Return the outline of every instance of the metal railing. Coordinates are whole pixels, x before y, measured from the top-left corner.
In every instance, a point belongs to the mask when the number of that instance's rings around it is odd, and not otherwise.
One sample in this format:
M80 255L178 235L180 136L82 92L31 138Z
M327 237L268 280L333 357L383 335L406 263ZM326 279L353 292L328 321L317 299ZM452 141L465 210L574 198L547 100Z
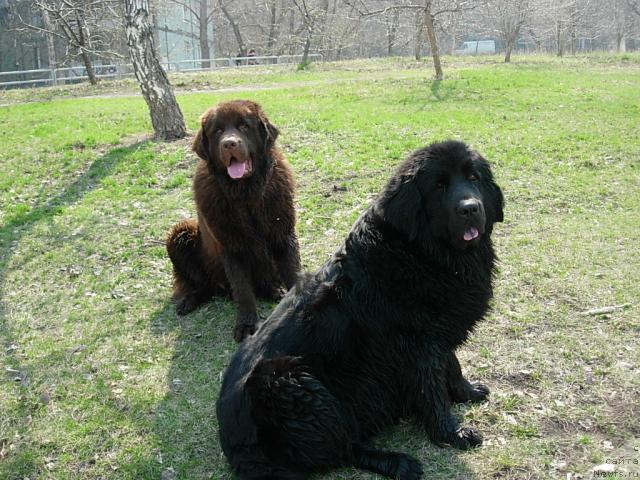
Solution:
M183 73L203 71L209 71L233 68L247 68L259 66L282 65L299 63L304 55L281 55L279 56L223 57L218 58L185 60L176 62L162 62L163 67L167 72L176 73ZM77 67L0 72L0 89L24 86L46 86L78 83L87 80L88 76L84 67ZM94 69L97 79L114 79L128 77L134 75L132 64L113 64L111 65L95 65ZM309 54L308 58L312 61L323 61L322 54Z

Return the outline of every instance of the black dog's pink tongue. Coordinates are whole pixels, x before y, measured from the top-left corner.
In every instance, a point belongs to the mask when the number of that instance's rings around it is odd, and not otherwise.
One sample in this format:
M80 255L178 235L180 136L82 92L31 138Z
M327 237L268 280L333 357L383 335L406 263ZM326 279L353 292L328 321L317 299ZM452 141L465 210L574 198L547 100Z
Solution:
M248 167L248 163L245 161L241 162L236 160L237 159L232 159L231 163L227 168L228 173L230 177L234 179L238 179L243 177L247 171Z
M466 241L470 241L478 237L479 236L479 232L477 228L473 227L470 227L465 230L464 236L464 240Z

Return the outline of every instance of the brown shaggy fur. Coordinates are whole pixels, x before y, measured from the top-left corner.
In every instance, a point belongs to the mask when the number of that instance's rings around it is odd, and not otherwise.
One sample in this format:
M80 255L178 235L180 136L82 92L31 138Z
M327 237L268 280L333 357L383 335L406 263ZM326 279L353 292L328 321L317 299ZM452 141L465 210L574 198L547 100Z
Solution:
M204 113L201 119L201 127L194 140L193 148L200 158L196 171L193 187L198 220L187 220L174 225L167 237L167 249L174 268L174 296L177 314L187 314L214 295L219 296L232 295L238 310L234 337L238 342L254 332L257 319L256 296L269 299L277 299L295 283L300 264L298 243L295 232L294 185L289 165L275 145L278 130L269 121L258 104L248 101L233 101L222 103Z

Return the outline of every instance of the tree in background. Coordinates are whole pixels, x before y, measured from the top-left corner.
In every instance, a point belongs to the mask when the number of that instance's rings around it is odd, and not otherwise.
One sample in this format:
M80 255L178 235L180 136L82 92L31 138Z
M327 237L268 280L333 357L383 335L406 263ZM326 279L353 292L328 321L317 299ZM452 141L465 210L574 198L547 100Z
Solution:
M36 25L29 19L24 19L23 24L28 28L42 33L46 36L51 37L48 41L51 47L54 36L63 39L67 47L66 58L80 57L84 66L88 77L91 84L95 85L98 81L93 64L93 59L97 57L114 58L121 58L120 54L113 47L118 45L117 37L121 15L117 9L117 0L88 1L84 0L33 0L33 5L41 14L43 21L41 25ZM56 64L56 58L50 59L50 63ZM50 48L50 54L55 52L54 48Z
M125 27L128 47L135 74L150 112L151 119L156 138L164 140L172 140L186 137L186 128L183 116L178 104L167 76L158 59L155 52L152 27L149 21L149 6L147 0L124 0Z
M301 16L302 20L303 29L305 33L304 38L302 58L300 64L302 66L308 65L309 61L308 59L314 37L317 36L322 39L324 36L329 8L329 0L292 0L294 4Z
M504 62L509 63L511 59L511 55L516 45L523 27L530 18L532 11L532 0L491 0L486 6L485 12L488 24L495 34L500 37L504 45L505 51Z
M29 1L25 0L4 1L0 0L0 71L8 71L38 69L43 67L41 52L43 45L42 39L38 32L24 27L22 19L27 18L34 22L39 22L37 12L33 12Z
M625 0L612 0L609 6L610 15L605 24L607 24L609 30L613 32L615 40L614 45L615 51L619 53L626 52L627 49L626 44L627 38L632 27L633 22L632 15L632 6L634 5Z
M229 6L230 2L227 0L218 0L220 8L225 17L232 29L239 48L238 52L241 56L245 56L248 50L247 45L242 34L240 27L235 15L229 11Z
M209 27L212 22L215 11L210 0L197 0L194 7L191 1L175 0L169 0L170 2L181 6L189 11L197 21L198 27L198 38L200 49L200 56L203 60L201 63L201 68L210 68L210 62L205 60L211 59L211 54L209 46Z
M202 59L201 67L210 67L211 45L223 56L245 55L249 49L255 49L258 55L285 55L321 53L326 60L414 54L418 58L430 53L436 71L441 52L452 53L461 41L495 38L498 49L503 49L507 63L515 51L553 52L560 55L597 50L637 50L640 46L640 0L441 0L260 0L153 0L154 13L165 34L162 47L178 61ZM122 17L113 6L115 0L0 0L0 66L4 71L46 67L48 55L50 66L86 64L91 74L90 62L112 61L117 53L126 55L126 43L121 26ZM34 29L18 29L15 19L18 13ZM435 77L439 79L443 72L436 72ZM45 10L50 20L46 26Z
M436 23L438 19L447 15L458 15L476 8L482 4L484 0L420 0L416 2L408 2L404 0L393 0L377 2L377 9L370 10L363 2L355 0L344 0L355 8L357 4L358 13L363 17L374 17L386 14L393 11L402 11L415 12L416 16L415 31L415 56L418 61L421 56L421 47L425 32L429 45L435 72L434 80L442 80L444 77L440 58L439 47L436 31Z

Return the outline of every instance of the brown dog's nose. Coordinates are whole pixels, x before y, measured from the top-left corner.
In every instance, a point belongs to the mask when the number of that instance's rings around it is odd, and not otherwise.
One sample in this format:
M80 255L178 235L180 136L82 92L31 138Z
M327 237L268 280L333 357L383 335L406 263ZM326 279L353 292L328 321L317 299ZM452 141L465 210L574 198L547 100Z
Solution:
M221 143L223 148L228 149L234 148L238 147L242 140L236 137L228 137L230 138L223 139Z
M476 199L465 199L460 201L456 209L457 214L463 217L469 217L480 212L480 201Z

